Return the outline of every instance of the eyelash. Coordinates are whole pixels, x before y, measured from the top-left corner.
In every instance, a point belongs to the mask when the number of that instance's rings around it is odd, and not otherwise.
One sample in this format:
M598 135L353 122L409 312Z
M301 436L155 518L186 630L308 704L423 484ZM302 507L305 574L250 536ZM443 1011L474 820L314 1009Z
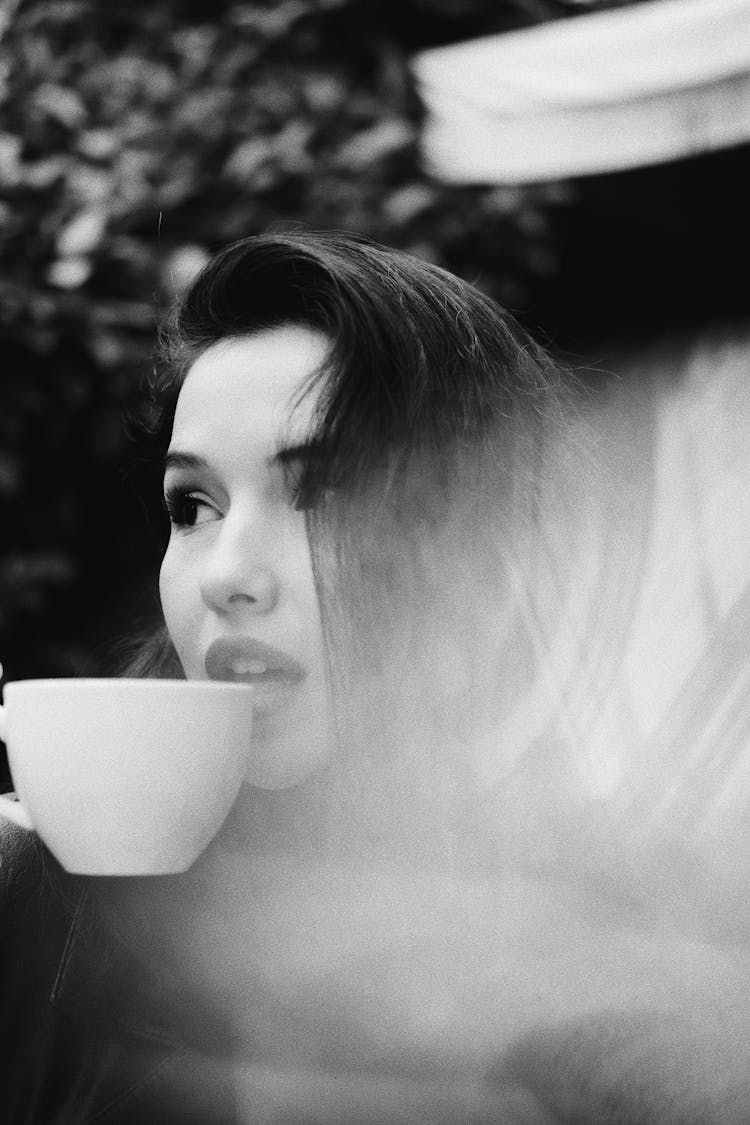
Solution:
M173 486L165 490L164 504L171 522L175 527L183 529L195 526L198 508L207 502L203 501L191 490L178 486ZM188 505L193 505L192 518L188 514Z
M196 492L183 486L173 485L165 490L164 505L172 525L179 529L189 529L195 527L200 506L212 507L207 501L202 500ZM328 491L321 482L314 479L305 481L299 467L290 465L284 466L284 482L289 505L296 511L305 512L314 508Z

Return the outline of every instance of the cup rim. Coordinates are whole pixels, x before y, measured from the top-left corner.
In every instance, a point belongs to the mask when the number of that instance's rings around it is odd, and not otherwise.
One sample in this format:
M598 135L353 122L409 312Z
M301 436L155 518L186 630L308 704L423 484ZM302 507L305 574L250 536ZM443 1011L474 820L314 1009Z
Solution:
M66 689L72 685L78 690L99 690L103 689L116 690L124 687L128 690L154 691L159 690L184 690L188 688L194 691L210 693L218 690L225 691L243 691L252 690L252 685L242 682L219 680L194 680L171 678L105 677L72 677L51 677L14 680L5 682L2 686L3 693L11 690L14 694L37 688L47 688Z

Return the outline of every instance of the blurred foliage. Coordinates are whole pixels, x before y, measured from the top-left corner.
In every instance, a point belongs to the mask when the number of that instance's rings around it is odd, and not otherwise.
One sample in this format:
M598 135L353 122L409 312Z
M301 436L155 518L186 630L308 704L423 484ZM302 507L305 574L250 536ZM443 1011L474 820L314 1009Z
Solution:
M408 68L408 53L424 43L482 33L502 16L506 27L585 5L541 0L284 0L266 3L225 0L130 0L125 6L93 0L7 0L0 16L0 327L3 360L0 423L0 496L4 509L0 562L0 653L8 675L98 673L108 668L107 637L129 631L155 611L154 576L160 549L160 515L149 515L125 469L131 455L124 418L136 406L160 313L215 248L239 237L287 222L357 231L431 259L477 281L511 306L524 307L531 285L556 271L544 204L556 191L447 187L420 169L418 141L422 110Z

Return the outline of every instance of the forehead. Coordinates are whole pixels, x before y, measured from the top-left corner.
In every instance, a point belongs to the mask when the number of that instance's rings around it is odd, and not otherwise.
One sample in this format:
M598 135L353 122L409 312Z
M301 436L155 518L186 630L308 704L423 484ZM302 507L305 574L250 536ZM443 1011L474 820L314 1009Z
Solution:
M307 428L316 397L315 393L306 396L297 409L297 400L300 392L325 361L329 342L323 333L303 325L285 325L246 336L227 339L211 346L192 365L180 390L174 419L173 440L188 439L218 425L225 429L244 430L248 427L270 433L286 434L290 427L301 433Z

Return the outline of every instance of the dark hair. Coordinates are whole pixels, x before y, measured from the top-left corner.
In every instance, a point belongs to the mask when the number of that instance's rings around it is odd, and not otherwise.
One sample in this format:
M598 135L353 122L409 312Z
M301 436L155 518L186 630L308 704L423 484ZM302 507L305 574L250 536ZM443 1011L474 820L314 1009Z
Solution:
M316 451L296 484L308 498L307 521L335 700L344 701L345 716L337 713L342 745L358 744L364 754L401 762L398 747L411 748L404 788L422 773L413 759L448 732L482 710L488 698L499 708L515 690L514 669L496 651L498 641L516 646L514 661L526 643L508 561L533 517L548 441L559 429L564 381L558 368L509 313L476 288L432 264L349 234L294 231L253 236L223 250L202 270L164 324L152 386L152 422L158 450L166 451L180 387L195 360L216 343L289 324L303 324L324 333L331 344L325 361L299 395L316 390L310 444ZM436 662L450 663L450 645L458 646L468 680L477 688L458 699L434 689ZM174 674L175 655L163 630L139 665L141 675ZM494 690L485 691L488 667Z
M511 316L480 291L442 269L402 252L376 245L352 234L298 232L265 234L243 240L220 252L199 274L170 317L161 336L160 362L153 388L163 405L162 430L169 428L174 399L187 370L203 351L220 340L288 323L303 323L324 333L331 343L328 361L316 384L322 388L315 414L331 484L341 485L418 453L428 454L478 440L503 419L549 409L551 388L559 383L558 370Z
M202 270L172 312L161 334L159 360L152 385L158 445L166 448L180 384L197 358L219 341L297 322L323 332L331 343L327 359L307 389L317 389L311 441L317 457L302 469L302 492L319 500L309 506L308 525L326 630L362 653L366 633L369 669L387 664L390 640L397 631L402 645L408 620L416 638L438 621L424 601L445 602L443 583L467 577L479 566L488 571L500 538L519 534L518 512L531 516L545 441L558 422L561 372L505 309L477 289L433 264L349 234L294 231L253 236L223 250ZM163 661L145 665L152 670L174 665L162 641ZM449 561L434 559L436 541L453 553Z

